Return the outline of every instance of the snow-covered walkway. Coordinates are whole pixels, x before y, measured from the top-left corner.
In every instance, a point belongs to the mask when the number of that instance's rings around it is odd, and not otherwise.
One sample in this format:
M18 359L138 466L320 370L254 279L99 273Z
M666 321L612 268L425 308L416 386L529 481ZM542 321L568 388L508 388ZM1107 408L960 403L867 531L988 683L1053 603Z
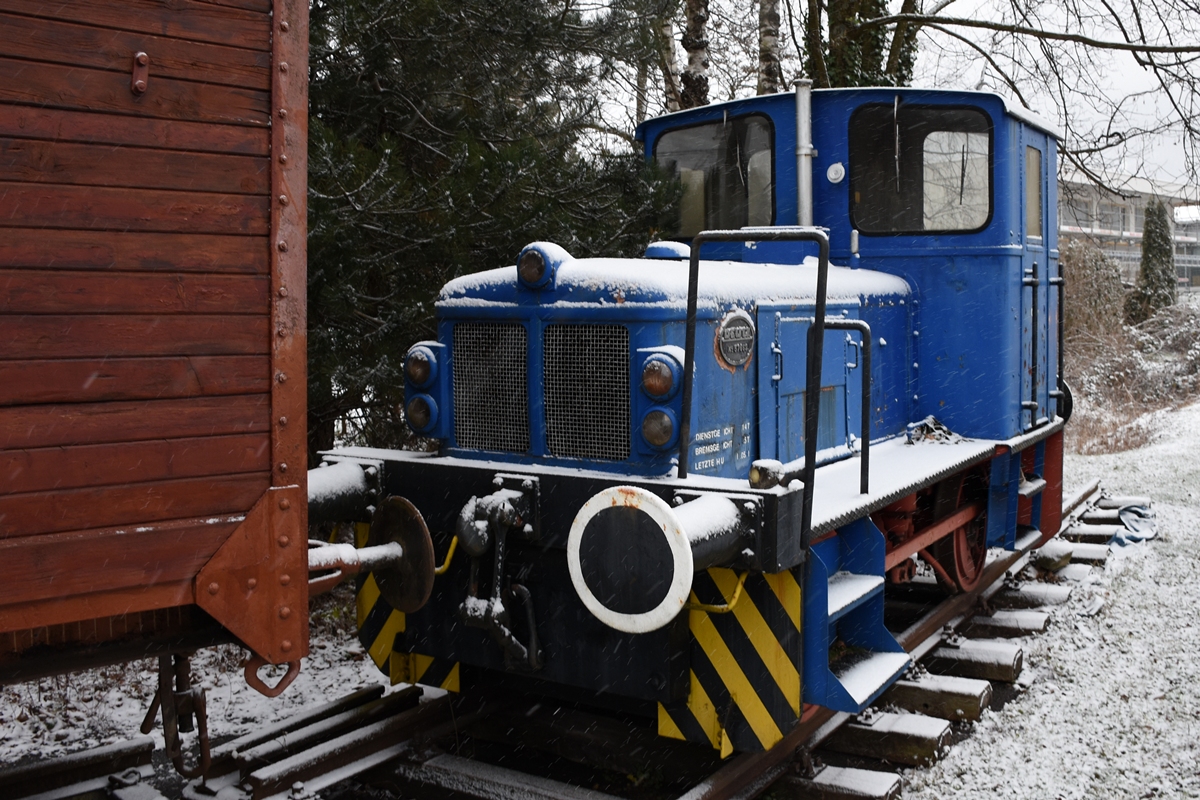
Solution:
M1200 404L1177 411L1155 414L1156 440L1141 449L1103 456L1068 456L1066 466L1068 492L1098 476L1113 493L1151 495L1158 516L1160 535L1155 541L1115 549L1104 573L1093 569L1092 583L1079 589L1067 606L1054 610L1051 632L1025 640L1027 691L1000 710L988 712L969 737L933 768L911 771L905 800L944 798L1200 798ZM1094 617L1080 615L1096 597L1105 603Z

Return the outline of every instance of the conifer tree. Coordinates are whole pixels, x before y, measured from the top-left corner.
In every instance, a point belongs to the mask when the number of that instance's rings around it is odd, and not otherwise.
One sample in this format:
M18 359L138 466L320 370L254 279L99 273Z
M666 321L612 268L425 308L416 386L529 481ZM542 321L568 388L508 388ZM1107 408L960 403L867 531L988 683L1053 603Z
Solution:
M1142 243L1142 255L1137 284L1125 300L1125 315L1127 323L1135 325L1145 321L1160 309L1175 304L1177 296L1177 280L1168 207L1160 200L1156 199L1146 206Z

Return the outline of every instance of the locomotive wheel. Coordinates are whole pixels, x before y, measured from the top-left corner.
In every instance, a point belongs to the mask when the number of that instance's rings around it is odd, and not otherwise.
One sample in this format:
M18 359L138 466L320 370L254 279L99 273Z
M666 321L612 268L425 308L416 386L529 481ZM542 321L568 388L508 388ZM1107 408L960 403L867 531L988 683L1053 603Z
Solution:
M939 581L944 587L952 592L968 592L975 588L979 583L983 573L986 560L986 527L982 516L962 526L929 548L930 554L947 573L954 583L949 586L939 570Z
M431 595L435 574L434 550L428 529L420 513L413 504L403 497L390 496L380 504L373 514L367 545L381 545L397 541L403 548L404 556L397 568L377 569L373 573L382 596L393 609L406 613L413 613L425 605Z

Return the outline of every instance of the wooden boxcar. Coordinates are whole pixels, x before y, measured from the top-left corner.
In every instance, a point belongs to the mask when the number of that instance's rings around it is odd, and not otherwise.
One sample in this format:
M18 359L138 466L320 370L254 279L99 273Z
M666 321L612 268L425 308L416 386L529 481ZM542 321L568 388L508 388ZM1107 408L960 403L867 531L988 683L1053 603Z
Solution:
M305 248L308 9L305 0L0 0L0 680L18 680L68 668L193 646L233 634L267 663L297 662L307 652Z

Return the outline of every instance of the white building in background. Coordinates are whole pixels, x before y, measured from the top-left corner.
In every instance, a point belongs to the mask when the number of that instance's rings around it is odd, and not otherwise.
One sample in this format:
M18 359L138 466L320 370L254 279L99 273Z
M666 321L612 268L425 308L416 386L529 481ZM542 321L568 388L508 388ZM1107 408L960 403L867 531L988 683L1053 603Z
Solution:
M1120 263L1125 280L1131 283L1136 280L1141 257L1141 241L1146 205L1155 197L1160 198L1173 209L1176 266L1181 278L1190 284L1200 286L1200 187L1151 182L1140 178L1126 178L1118 188L1122 194L1113 194L1100 189L1084 179L1064 176L1059 180L1059 240L1087 239Z

